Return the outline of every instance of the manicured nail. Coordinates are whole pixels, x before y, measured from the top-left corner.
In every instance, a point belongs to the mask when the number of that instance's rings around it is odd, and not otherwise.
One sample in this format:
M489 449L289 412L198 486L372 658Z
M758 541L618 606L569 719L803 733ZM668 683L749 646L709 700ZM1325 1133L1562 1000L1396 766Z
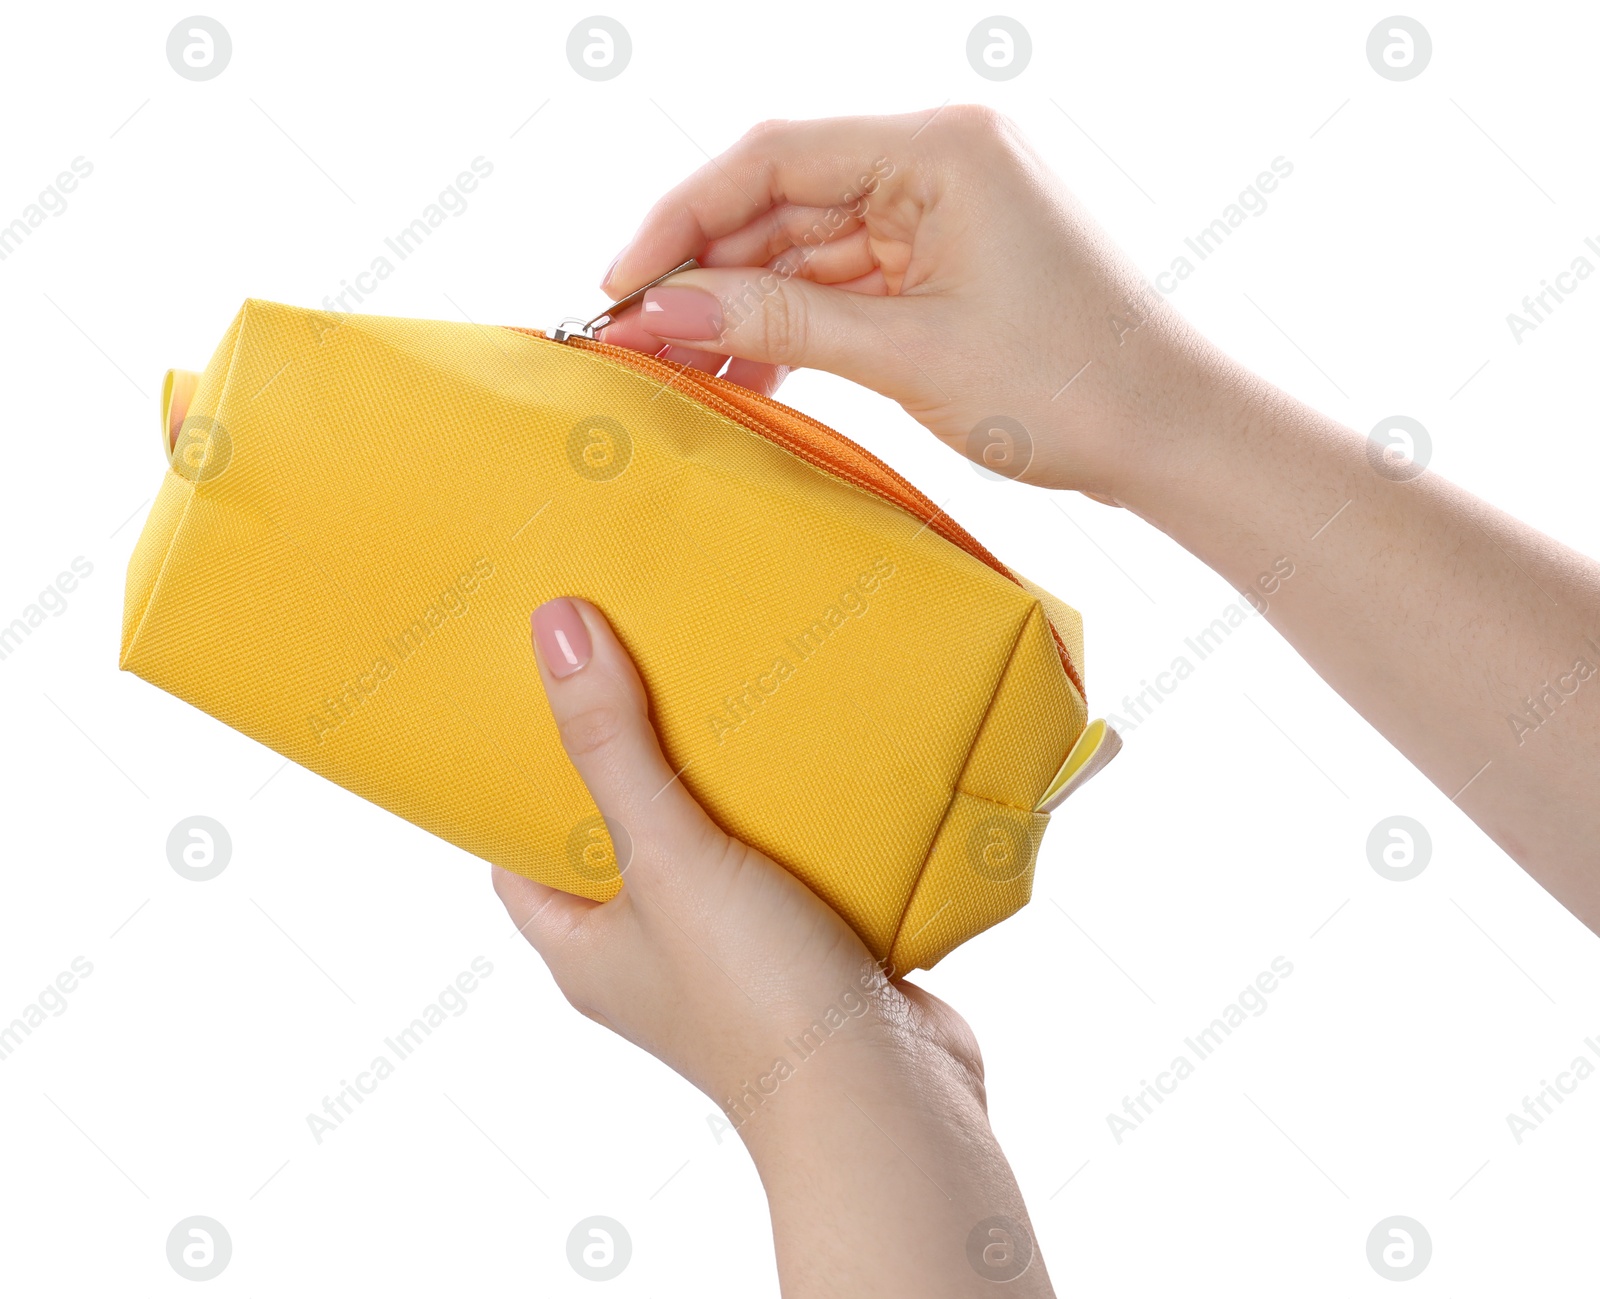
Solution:
M565 678L585 666L591 657L592 649L591 639L575 605L569 598L561 597L539 606L532 614L532 632L536 650L551 676L557 679Z
M600 281L599 286L603 291L610 292L609 285L619 263L626 250L625 248L622 253L618 254L613 260Z
M719 338L723 329L723 316L720 302L715 295L697 288L669 285L649 290L643 299L641 324L657 337L691 340L709 340Z

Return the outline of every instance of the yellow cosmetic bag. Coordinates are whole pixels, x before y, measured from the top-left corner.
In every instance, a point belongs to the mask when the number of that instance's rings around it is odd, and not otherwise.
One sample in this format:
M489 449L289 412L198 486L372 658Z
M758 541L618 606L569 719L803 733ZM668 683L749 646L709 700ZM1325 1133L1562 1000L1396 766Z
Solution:
M678 777L723 828L781 862L840 913L894 971L925 967L1026 903L1048 811L1116 751L1115 733L1086 717L1080 615L1005 566L897 473L845 437L787 407L712 376L576 336L559 341L532 330L322 312L251 300L239 312L203 374L168 373L162 411L164 450L174 389L193 395L128 570L120 665L296 762L487 861L573 893L604 901L621 889L617 844L562 750L530 649L529 612L556 595L585 597L603 610L638 665L664 750Z

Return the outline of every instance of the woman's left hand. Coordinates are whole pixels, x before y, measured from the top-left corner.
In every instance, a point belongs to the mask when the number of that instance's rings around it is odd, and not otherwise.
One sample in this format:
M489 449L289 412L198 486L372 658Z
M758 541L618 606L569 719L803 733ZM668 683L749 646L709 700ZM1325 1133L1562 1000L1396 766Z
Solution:
M792 874L715 825L674 774L651 727L644 684L600 611L584 602L563 597L539 607L531 619L539 672L566 751L616 837L632 844L620 894L600 904L495 868L494 885L517 927L544 959L574 1007L662 1060L720 1104L747 1143L769 1193L785 1295L863 1293L933 1296L971 1291L966 1239L977 1224L997 1215L1026 1222L1019 1193L988 1127L978 1046L963 1020L942 1001L885 973L850 927ZM802 1060L791 1046L834 1007L844 1012L844 1023ZM1031 1274L1032 1293L1049 1293L1042 1263Z

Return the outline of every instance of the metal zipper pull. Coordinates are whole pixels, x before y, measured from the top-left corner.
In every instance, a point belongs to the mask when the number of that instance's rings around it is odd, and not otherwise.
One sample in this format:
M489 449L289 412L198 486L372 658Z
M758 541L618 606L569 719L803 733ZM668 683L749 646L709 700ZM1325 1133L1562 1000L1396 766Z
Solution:
M552 332L550 336L555 342L564 342L575 335L594 341L596 330L610 324L618 313L641 300L645 292L673 276L682 272L698 268L698 262L691 258L613 303L596 316L587 321L580 322L575 318L566 318ZM567 329L567 325L575 325L574 329Z

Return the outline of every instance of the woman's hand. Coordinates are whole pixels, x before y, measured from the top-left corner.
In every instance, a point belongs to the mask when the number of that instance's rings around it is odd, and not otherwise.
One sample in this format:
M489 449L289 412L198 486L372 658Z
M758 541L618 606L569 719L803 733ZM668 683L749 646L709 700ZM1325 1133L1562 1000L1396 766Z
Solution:
M965 1023L946 1004L884 972L846 923L786 870L718 829L675 777L652 730L643 683L601 613L582 601L558 598L534 612L533 635L540 675L566 750L614 835L631 847L620 894L601 905L495 868L493 883L511 915L575 1008L658 1057L717 1101L751 1149L771 1201L784 1294L954 1295L971 1293L975 1278L967 1260L968 1236L989 1218L1006 1218L1027 1233L1020 1195L987 1124L978 1047ZM794 1046L830 1009L843 1022L802 1059ZM1035 1257L1014 1294L1049 1294L1043 1266Z
M605 341L652 352L714 373L731 354L727 378L771 394L791 366L823 368L891 396L943 441L996 472L1033 483L1117 497L1137 470L1179 436L1188 408L1211 375L1216 356L1141 278L1005 118L985 107L954 106L905 116L766 123L662 198L606 274L602 288L619 297L692 256L705 268L677 275L601 332Z
M771 390L784 366L817 365L891 395L940 438L996 472L1048 487L1071 487L1130 510L1161 528L1250 597L1328 682L1577 916L1600 933L1600 878L1593 846L1600 831L1600 689L1576 690L1600 652L1600 566L1393 454L1383 423L1367 439L1251 375L1196 334L1139 276L1004 118L985 108L951 108L911 116L765 124L657 203L606 279L609 291L626 292L693 255L710 268L675 276L604 332L609 340L652 349L665 338L673 356L712 368L731 353L730 378Z

